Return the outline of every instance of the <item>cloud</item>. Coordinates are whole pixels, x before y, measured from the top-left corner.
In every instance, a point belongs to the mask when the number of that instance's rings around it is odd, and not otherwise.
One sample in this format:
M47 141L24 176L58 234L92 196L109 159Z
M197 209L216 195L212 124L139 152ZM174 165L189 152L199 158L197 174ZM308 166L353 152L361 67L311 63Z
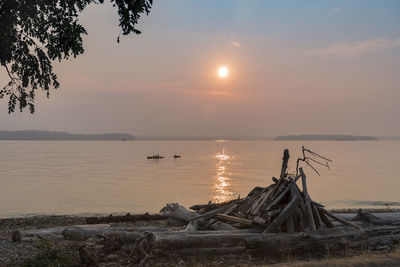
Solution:
M335 43L326 48L311 51L307 51L306 54L311 55L319 56L342 55L358 55L371 53L388 49L400 46L400 37L396 39L375 39L352 43Z
M241 48L241 44L237 41L232 40L230 43L230 45L236 47L237 48Z

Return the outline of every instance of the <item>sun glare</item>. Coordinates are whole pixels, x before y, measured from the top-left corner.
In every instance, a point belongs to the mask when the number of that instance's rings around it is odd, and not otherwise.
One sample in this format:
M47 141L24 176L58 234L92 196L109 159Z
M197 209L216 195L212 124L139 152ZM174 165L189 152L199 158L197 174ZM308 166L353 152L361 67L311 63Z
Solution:
M218 68L218 76L221 78L225 78L227 77L229 73L229 69L225 66L222 66Z

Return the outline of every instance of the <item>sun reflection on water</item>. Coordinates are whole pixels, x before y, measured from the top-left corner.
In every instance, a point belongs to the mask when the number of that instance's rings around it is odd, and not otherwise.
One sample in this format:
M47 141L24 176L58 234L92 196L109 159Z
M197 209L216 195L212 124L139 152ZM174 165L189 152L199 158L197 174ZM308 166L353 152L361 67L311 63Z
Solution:
M229 200L233 198L233 193L229 190L230 182L230 178L228 177L229 173L225 172L227 171L227 167L230 163L230 161L231 157L230 157L225 149L224 149L219 153L214 156L217 160L216 168L217 172L216 177L215 175L216 180L216 184L214 185L214 189L213 202L218 203L224 202Z

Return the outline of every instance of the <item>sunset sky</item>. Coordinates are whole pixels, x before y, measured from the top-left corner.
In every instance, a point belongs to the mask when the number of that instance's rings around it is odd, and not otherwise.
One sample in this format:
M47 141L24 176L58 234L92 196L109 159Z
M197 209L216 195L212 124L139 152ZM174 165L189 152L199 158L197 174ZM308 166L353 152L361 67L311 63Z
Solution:
M38 94L36 112L32 115L27 111L8 115L5 100L0 103L0 130L52 130L85 133L123 132L135 135L254 136L313 133L318 134L352 134L400 137L400 1L379 1L357 0L329 1L201 0L156 0L149 16L142 18L138 27L143 33L139 35L122 36L120 44L116 42L119 31L117 12L110 4L92 5L81 15L80 20L90 34L85 37L85 53L75 59L55 64L61 86L46 99L44 94ZM229 72L226 78L218 77L219 66L226 66ZM1 86L7 82L3 68L0 73Z

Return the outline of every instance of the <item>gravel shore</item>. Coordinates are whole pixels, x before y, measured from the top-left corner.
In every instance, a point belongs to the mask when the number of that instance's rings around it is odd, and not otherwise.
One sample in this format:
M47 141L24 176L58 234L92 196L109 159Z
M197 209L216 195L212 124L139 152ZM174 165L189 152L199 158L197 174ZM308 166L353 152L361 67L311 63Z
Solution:
M17 265L22 263L29 258L35 256L38 251L37 245L33 243L23 242L12 242L12 233L17 230L27 230L60 226L64 226L80 224L85 224L85 218L76 216L39 216L35 217L17 218L0 219L0 266Z

